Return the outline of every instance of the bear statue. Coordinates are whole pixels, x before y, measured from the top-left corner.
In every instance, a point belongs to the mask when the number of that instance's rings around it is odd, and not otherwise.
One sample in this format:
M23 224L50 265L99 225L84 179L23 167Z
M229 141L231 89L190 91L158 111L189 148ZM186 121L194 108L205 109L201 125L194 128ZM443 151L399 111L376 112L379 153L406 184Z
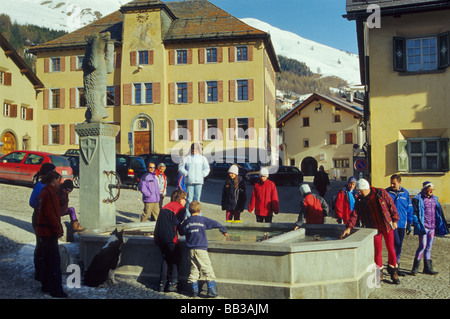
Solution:
M91 35L85 37L87 44L82 66L83 70L83 75L84 89L87 108L85 115L86 121L88 123L102 123L104 119L108 117L108 113L105 106L106 98L107 74L112 73L114 69L114 43L109 32Z

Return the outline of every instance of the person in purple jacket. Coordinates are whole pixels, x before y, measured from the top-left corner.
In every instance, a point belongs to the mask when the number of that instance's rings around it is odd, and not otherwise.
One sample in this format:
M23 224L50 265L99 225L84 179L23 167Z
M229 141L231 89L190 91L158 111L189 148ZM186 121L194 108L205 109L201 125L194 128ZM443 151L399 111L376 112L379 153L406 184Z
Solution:
M201 208L201 204L197 201L192 201L189 206L189 210L191 214L179 227L179 233L186 236L186 245L189 251L190 271L188 282L191 286L191 296L195 298L198 294L198 280L201 273L206 277L208 288L207 297L217 297L217 294L215 290L215 276L207 250L208 248L208 242L206 234L206 230L218 228L223 235L227 238L227 229L218 222L203 216L200 216Z
M141 217L141 222L146 222L151 215L151 220L156 221L158 217L160 208L159 209L160 194L157 176L155 173L156 167L155 163L150 162L148 165L148 171L142 176L138 186L138 190L142 193L142 200L144 203L144 208L143 213Z

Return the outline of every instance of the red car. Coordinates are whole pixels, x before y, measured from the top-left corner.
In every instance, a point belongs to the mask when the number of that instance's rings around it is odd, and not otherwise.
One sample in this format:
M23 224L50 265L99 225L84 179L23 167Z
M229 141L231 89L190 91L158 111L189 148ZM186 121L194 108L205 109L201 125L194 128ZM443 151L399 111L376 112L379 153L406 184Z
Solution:
M53 163L56 167L56 171L62 175L63 179L73 179L73 172L68 160L61 156L44 152L19 150L21 151L14 151L4 156L0 157L0 179L3 179L12 181L29 182L34 184L37 182L36 178L36 174L40 169L41 165L44 163Z

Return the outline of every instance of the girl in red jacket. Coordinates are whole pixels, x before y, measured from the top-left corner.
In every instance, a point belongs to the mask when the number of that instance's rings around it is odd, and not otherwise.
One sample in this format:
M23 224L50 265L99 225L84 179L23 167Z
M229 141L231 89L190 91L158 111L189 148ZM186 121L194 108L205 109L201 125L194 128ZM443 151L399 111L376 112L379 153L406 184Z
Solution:
M278 197L277 190L274 183L268 179L269 173L267 168L262 168L260 172L260 180L255 184L249 206L248 210L251 214L255 209L256 221L261 222L271 223L272 219L273 213L278 214L279 212L279 202Z
M53 170L44 177L45 186L38 197L36 211L36 224L35 231L39 244L40 253L42 257L42 270L41 283L43 292L49 292L52 297L67 297L67 294L63 291L60 264L61 263L58 245L58 238L63 236L63 229L61 224L60 207L57 192L61 179L61 175Z

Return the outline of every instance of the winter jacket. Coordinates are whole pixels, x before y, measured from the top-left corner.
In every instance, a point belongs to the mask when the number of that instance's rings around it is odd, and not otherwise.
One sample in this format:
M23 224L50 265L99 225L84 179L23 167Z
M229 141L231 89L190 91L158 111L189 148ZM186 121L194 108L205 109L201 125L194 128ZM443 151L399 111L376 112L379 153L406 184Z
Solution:
M56 193L59 201L60 209L60 215L63 216L67 213L69 206L69 197L68 193L64 192L61 184L58 188Z
M159 202L160 200L160 193L158 184L158 180L157 176L153 173L147 172L142 177L139 183L138 188L140 192L141 190L142 195L142 199L144 203L152 203Z
M304 215L307 224L324 224L324 217L328 215L328 209L329 211L328 205L324 199L320 195L312 193L305 193L303 197L301 204L299 216L298 220L296 224L297 226L301 226L302 222L302 218Z
M357 191L350 192L348 188L346 187L345 187L339 191L336 198L335 205L336 217L342 219L345 224L347 223L351 214L352 210L350 205L350 201L349 196L353 197L354 201L356 201L356 197L355 192Z
M204 182L204 178L208 175L210 171L210 167L208 162L206 158L202 155L198 154L191 154L191 155L184 157L180 164L179 163L178 169L181 174L186 177L185 182L186 185L203 184Z
M161 195L165 196L167 193L167 178L164 172L162 174L157 170L156 169L155 174L158 180L158 184L160 192Z
M226 234L227 229L218 222L203 216L195 215L188 218L180 225L179 230L180 235L186 235L186 246L190 249L202 249L207 250L208 246L208 242L206 234L206 230L218 228L222 234Z
M413 212L413 220L412 224L414 227L414 235L425 235L426 233L425 228L423 224L424 220L424 213L425 211L424 206L423 193L421 192L413 198L412 202L414 214ZM438 197L432 195L436 203L435 213L436 212L435 219L436 217L435 223L436 227L435 228L435 235L445 235L449 233L449 231L441 205L439 204Z
M390 187L386 189L389 194L393 200L399 215L398 228L406 228L407 224L411 224L413 220L413 208L409 193L407 190L402 187L397 191Z
M37 204L37 200L39 195L46 185L40 181L36 183L30 196L29 203L29 204L32 208L36 208Z
M47 185L41 192L37 199L36 214L36 223L35 232L36 236L41 237L59 237L63 236L63 229L61 223L61 219L59 201L56 193L57 189L51 185Z
M268 179L264 182L260 179L255 185L253 190L251 199L249 205L248 211L252 213L255 209L255 215L264 217L268 217L272 216L272 213L278 214L279 210L279 201L277 191L275 184Z
M392 223L399 221L399 215L391 196L383 189L371 187L370 193L367 197L359 196L356 199L354 210L351 214L348 222L347 223L347 227L353 228L359 217L363 225L368 228L373 228L390 230L393 229ZM375 197L377 210L374 213L379 215L373 216L370 208L369 199ZM377 219L381 221L382 225L377 225Z
M245 209L246 200L247 200L245 183L240 176L236 176L234 180L228 177L223 188L222 195L222 200L221 202L222 210L229 210L227 211L235 210L241 212ZM236 177L238 180L238 184L235 188L235 181Z
M177 189L183 190L183 191L187 192L187 188L185 184L185 178L182 174L178 174L177 187Z
M178 242L177 230L177 226L184 220L186 209L178 202L170 202L161 209L155 226L154 235L154 241L157 245L161 245Z

